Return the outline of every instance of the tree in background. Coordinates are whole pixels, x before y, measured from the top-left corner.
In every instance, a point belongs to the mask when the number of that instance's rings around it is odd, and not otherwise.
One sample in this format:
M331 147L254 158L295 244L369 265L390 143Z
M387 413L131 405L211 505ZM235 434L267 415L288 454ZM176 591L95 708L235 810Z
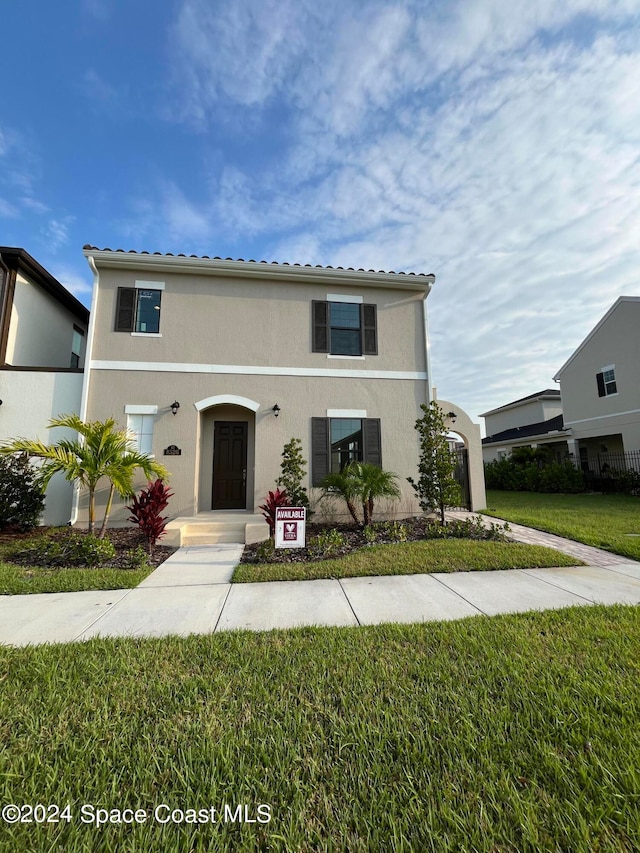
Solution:
M14 528L25 531L31 529L37 525L45 503L43 491L38 477L38 473L30 464L27 456L23 454L0 456L0 530Z
M108 418L104 421L84 422L77 414L67 414L51 420L48 428L63 427L73 430L79 434L79 439L60 439L56 444L47 445L40 441L21 438L9 440L0 446L0 454L22 453L44 460L38 474L44 490L55 473L62 472L67 480L76 482L89 491L89 507L88 530L92 534L95 523L95 491L100 480L105 477L110 483L109 493L99 537L104 537L115 491L123 498L129 498L134 494L133 479L138 468L150 479L154 476L164 479L170 475L165 467L147 455L132 449L132 437L126 429L118 427L114 418Z
M286 491L292 506L309 508L309 500L306 489L302 486L302 481L305 475L307 463L302 454L302 441L297 438L291 438L289 442L285 444L282 453L281 474L276 481L276 485Z
M443 411L435 400L428 405L422 404L423 417L416 420L415 427L419 436L420 455L418 469L419 476L417 482L411 477L407 479L414 489L422 509L429 512L439 512L441 524L444 524L446 507L456 505L459 500L459 487L454 477L455 459L448 445Z

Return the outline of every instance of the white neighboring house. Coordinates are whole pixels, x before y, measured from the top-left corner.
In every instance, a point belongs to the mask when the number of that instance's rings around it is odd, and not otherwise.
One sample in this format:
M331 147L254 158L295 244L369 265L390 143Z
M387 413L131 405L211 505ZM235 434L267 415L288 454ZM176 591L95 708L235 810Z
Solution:
M559 370L554 379L560 382L565 423L569 431L568 450L586 472L595 472L605 464L612 468L633 467L637 469L640 462L640 297L620 296Z
M565 428L562 409L561 392L556 389L545 389L486 412L481 415L485 420L486 437L482 440L483 450L483 461L487 463L508 456L515 448L547 446L556 461L561 462L568 456L567 441L570 431Z
M51 436L46 424L57 415L80 412L86 337L90 312L23 248L0 247L0 440L22 437L50 442L65 436L65 431L58 429ZM47 490L45 511L41 520L43 524L58 525L69 522L72 508L73 486L57 474ZM76 434L69 432L67 437L74 438Z

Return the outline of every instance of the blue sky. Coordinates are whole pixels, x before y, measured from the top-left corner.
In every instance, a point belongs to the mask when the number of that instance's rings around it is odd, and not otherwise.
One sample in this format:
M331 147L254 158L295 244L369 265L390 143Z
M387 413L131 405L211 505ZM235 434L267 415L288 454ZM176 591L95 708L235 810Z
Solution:
M429 300L433 378L440 396L459 403L472 415L554 384L553 375L613 301L621 294L640 296L640 0L468 0L381 3L340 0L76 0L59 3L26 0L3 7L3 47L0 58L0 244L22 246L89 305L91 278L81 251L85 242L104 247L436 273L437 280Z

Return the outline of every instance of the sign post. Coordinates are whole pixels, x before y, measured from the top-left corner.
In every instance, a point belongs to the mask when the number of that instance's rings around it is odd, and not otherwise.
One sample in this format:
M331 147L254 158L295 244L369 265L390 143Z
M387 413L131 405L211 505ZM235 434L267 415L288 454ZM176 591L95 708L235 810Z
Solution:
M305 548L305 543L306 511L306 507L277 507L275 511L275 548Z

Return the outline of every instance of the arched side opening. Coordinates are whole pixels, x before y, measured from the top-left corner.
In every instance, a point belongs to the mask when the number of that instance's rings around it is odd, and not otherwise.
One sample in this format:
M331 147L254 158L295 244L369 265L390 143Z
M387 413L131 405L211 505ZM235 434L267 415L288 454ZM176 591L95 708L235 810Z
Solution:
M474 423L466 412L459 406L449 401L438 399L437 403L447 416L451 413L454 417L445 417L445 423L448 430L460 436L464 443L467 454L469 499L471 511L477 511L486 508L486 501L481 434L479 425Z

